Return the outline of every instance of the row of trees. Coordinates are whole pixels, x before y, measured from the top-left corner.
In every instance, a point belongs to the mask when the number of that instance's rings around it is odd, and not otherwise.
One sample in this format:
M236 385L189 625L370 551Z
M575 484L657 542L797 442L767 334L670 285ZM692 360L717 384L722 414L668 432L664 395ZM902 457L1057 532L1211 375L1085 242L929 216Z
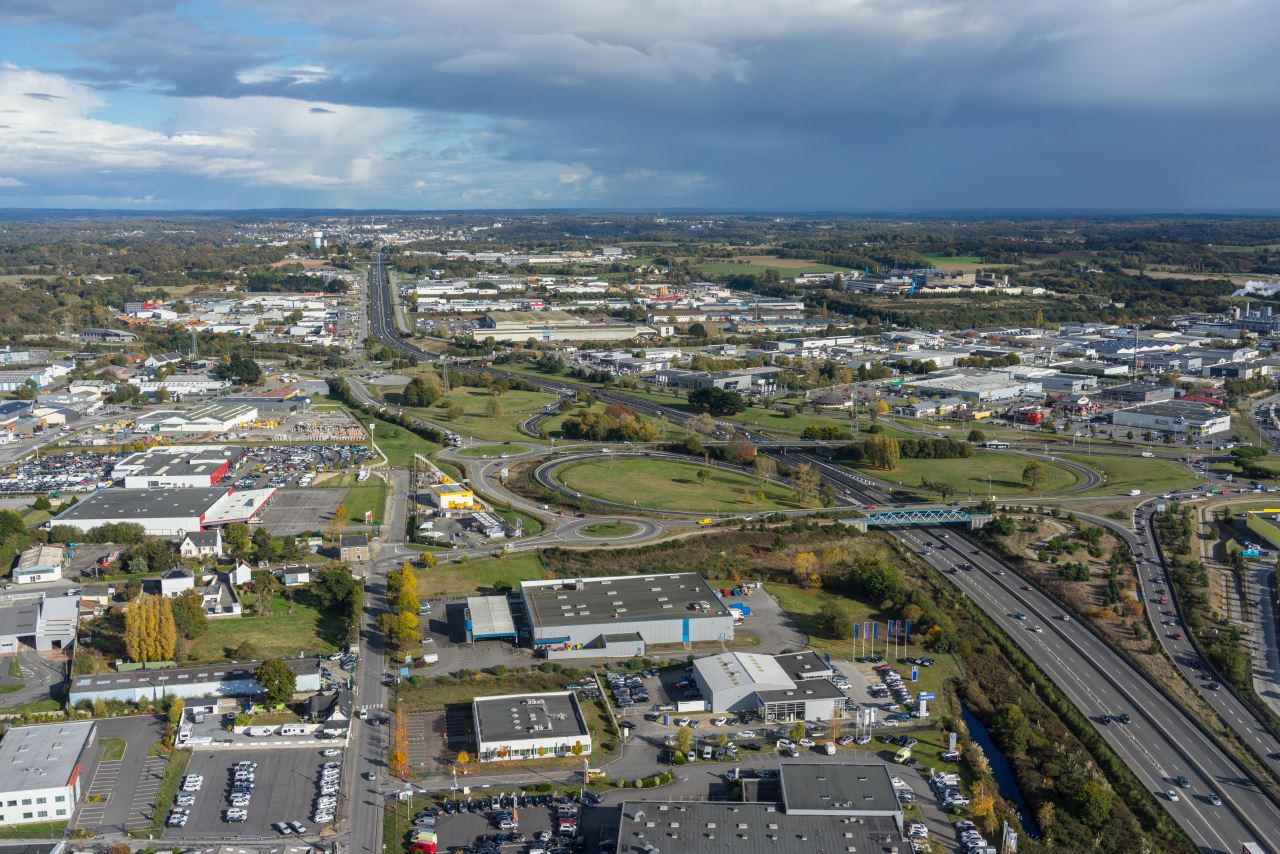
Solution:
M379 627L390 643L403 649L415 643L419 638L419 622L418 611L421 604L417 592L417 580L413 567L408 561L399 567L390 571L387 576L387 589L388 611L379 615L378 622Z

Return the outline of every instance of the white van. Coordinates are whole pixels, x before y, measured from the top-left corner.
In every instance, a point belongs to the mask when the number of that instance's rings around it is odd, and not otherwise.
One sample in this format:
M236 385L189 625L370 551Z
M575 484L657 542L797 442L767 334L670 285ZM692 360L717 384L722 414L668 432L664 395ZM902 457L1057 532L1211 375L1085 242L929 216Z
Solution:
M246 734L251 737L263 737L275 734L277 728L269 726L252 726L246 729Z

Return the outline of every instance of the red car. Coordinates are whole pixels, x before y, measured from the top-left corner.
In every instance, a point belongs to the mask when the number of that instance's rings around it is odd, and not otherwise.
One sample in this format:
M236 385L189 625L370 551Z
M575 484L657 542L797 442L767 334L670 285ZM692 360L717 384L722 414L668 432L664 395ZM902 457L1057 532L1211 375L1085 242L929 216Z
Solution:
M1029 584L1027 584L1023 586L1024 591L1025 590L1030 591L1034 590L1034 589L1033 585Z
M1180 641L1184 638L1180 632L1174 632L1171 636L1174 641Z

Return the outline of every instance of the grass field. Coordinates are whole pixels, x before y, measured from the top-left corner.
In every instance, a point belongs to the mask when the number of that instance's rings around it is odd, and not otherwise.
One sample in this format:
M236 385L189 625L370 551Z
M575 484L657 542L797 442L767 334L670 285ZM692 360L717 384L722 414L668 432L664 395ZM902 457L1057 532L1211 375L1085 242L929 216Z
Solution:
M102 753L100 761L117 761L123 759L126 750L127 744L126 740L122 738L107 737L99 740L102 747Z
M411 468L414 452L426 457L439 450L440 446L420 437L403 427L380 420L374 420L375 443L387 457L390 465L397 468ZM357 420L368 424L368 416L363 416Z
M828 653L834 658L851 661L863 652L856 650L852 638L832 638L817 616L827 601L832 601L855 622L884 622L898 617L896 613L880 612L878 608L867 603L825 592L806 589L793 585L767 582L764 589L778 601L780 607L794 617L800 629L809 635L810 646L820 653ZM910 685L913 691L932 691L942 696L941 688L947 680L958 675L958 667L951 655L933 655L937 663L933 667L919 668L919 681ZM900 644L895 656L886 651L884 628L881 624L881 636L874 653L884 655L891 663L899 656L919 657L928 654L924 646L914 640L905 646ZM868 644L865 649L868 654L872 651ZM903 678L909 679L909 672Z
M188 749L173 750L165 766L157 792L150 824L150 836L162 832L165 821L193 752Z
M188 643L188 655L191 664L219 662L233 659L232 652L243 642L248 641L254 644L260 657L280 657L316 653L331 653L337 650L341 632L341 619L337 616L324 613L297 600L289 614L287 601L277 598L274 615L210 620L204 634Z
M779 259L775 262L762 259L755 261L742 260L736 261L723 261L707 262L697 265L698 270L707 276L724 276L741 274L752 275L759 275L770 269L775 270L781 277L792 277L812 273L834 272L847 273L848 269L835 266L816 263L801 263L797 265L790 259Z
M519 519L524 536L534 536L542 531L543 525L539 520L529 515L513 509L493 507L493 512L513 525Z
M419 597L424 600L472 595L483 589L491 590L500 585L506 585L514 589L518 588L520 581L541 578L545 570L537 553L521 553L448 564L443 563L431 568L417 568L418 590Z
M638 526L630 522L619 520L605 522L597 522L584 526L580 531L587 536L597 538L615 538L629 535L634 533L638 530Z
M699 512L751 512L802 507L790 490L773 483L763 483L748 475L711 468L704 485L698 478L698 472L704 468L697 464L657 458L603 457L557 469L555 477L567 487L588 496L648 509ZM757 500L756 493L763 493L763 500Z
M920 257L927 262L941 269L970 267L982 265L982 257L970 255L964 256L951 256L944 253L921 253Z
M1144 495L1191 487L1198 482L1185 465L1169 460L1155 458L1129 457L1102 455L1068 454L1063 455L1065 459L1085 465L1106 476L1104 484L1082 493L1080 495L1113 495L1126 493L1132 489L1140 489Z
M350 488L343 499L344 519L356 524L365 524L365 511L372 511L374 524L381 524L383 519L387 488L385 481L377 477L371 477L365 483Z
M515 390L496 396L504 410L502 416L490 417L485 414L487 405L496 398L489 390L463 387L452 391L431 407L410 409L405 411L469 438L490 442L516 441L527 438L517 429L517 425L546 406L557 401L559 396L542 392ZM455 403L462 408L462 415L453 421L448 418L444 410L451 403Z
M979 451L973 457L950 459L901 459L897 469L888 472L865 466L850 466L883 481L918 490L922 478L949 483L955 491L952 497L963 500L971 496L978 500L989 495L988 485L997 498L1026 497L1035 494L1048 494L1074 486L1078 481L1074 473L1060 466L1040 460L1045 476L1040 489L1033 493L1022 480L1022 472L1028 461L1022 456Z
M514 444L490 445L483 445L463 448L456 452L461 456L471 458L499 458L504 454L520 454L530 449L528 445Z
M65 836L68 824L67 820L56 822L41 822L10 825L0 825L0 839L18 840L27 839L61 839Z

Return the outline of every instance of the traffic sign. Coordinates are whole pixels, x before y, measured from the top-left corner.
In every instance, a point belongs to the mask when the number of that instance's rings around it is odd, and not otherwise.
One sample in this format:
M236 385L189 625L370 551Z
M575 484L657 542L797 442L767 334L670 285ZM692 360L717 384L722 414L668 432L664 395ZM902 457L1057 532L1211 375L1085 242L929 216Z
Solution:
M936 700L936 694L932 692L921 692L918 696L918 700L928 701L932 701Z

